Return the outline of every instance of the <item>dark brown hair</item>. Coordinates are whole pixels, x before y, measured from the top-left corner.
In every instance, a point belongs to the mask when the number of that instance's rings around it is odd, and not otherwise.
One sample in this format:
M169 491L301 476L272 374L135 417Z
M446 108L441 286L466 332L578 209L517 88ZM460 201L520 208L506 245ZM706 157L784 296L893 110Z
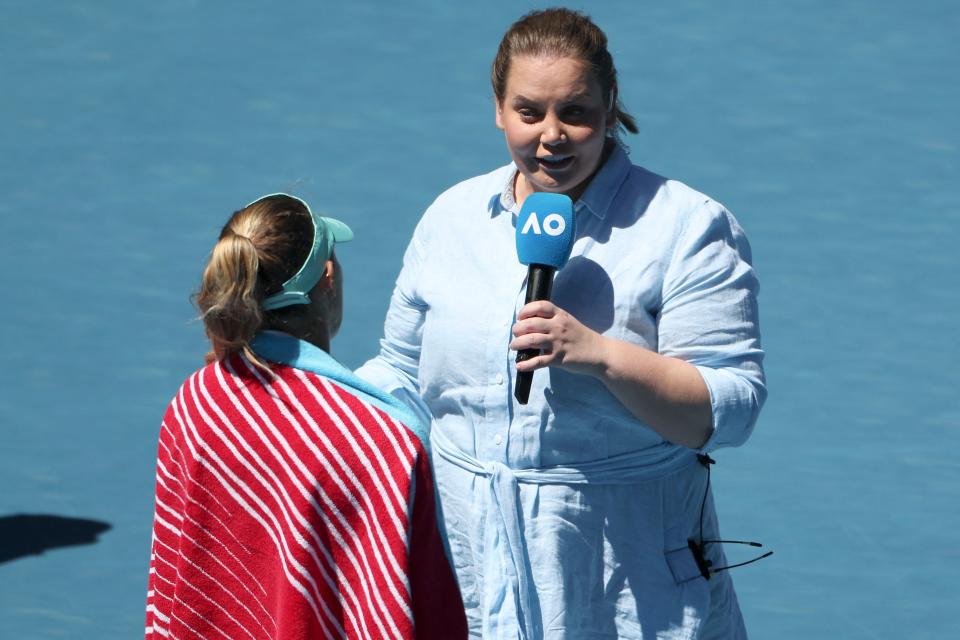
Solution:
M599 82L604 96L609 96L617 84L617 75L612 57L608 51L606 35L585 14L562 8L554 8L528 13L510 27L502 39L492 66L491 80L497 101L502 103L506 93L506 86L511 61L518 56L555 56L576 59L590 66ZM634 119L625 109L618 96L613 108L620 127L631 133L639 132Z
M284 282L297 272L308 256L314 235L313 223L309 212L300 201L285 195L273 195L261 199L234 213L223 228L203 273L201 284L193 299L199 310L212 350L206 361L219 360L241 350L252 362L263 368L267 368L253 353L248 344L264 325L266 317L261 305L265 298L280 290ZM265 313L272 315L291 312L285 308Z

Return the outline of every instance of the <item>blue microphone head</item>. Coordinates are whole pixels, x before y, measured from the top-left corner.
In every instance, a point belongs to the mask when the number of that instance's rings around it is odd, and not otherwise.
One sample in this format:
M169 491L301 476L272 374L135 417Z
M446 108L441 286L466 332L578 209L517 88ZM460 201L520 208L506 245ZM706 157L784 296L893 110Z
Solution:
M542 192L534 192L526 198L519 214L516 227L516 243L519 262L526 265L537 264L561 268L569 258L575 238L575 232L572 200L567 195Z

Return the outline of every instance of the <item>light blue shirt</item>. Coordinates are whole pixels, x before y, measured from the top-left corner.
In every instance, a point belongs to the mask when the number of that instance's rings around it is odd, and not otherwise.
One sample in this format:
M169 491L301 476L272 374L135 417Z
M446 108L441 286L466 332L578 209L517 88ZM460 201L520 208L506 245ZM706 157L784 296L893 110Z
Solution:
M623 485L662 477L691 463L695 452L668 442L631 414L597 379L554 368L535 371L528 405L519 405L513 397L515 353L508 349L517 312L524 304L527 267L518 263L515 246L516 205L512 187L516 169L513 164L461 183L442 194L425 213L407 249L388 313L380 353L356 373L403 400L431 423L435 457L486 479L478 485L475 509L491 513L480 520L493 568L507 582L505 595L488 575L485 591L484 631L502 633L508 617L520 618L518 637L539 637L543 631L529 613L550 608L530 584L529 565L538 563L527 544L517 483ZM746 238L733 216L721 205L686 186L632 165L624 151L617 146L575 206L576 238L570 260L555 276L552 300L585 325L609 337L688 361L697 367L710 391L714 431L702 451L742 444L750 434L766 395L756 306L757 283Z

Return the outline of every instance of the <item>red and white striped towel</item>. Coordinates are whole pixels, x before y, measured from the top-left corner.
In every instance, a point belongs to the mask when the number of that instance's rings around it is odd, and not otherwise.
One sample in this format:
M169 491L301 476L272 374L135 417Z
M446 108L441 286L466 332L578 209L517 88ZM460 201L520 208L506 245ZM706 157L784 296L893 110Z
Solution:
M298 638L342 638L387 639L467 637L463 606L438 533L432 481L427 453L417 437L392 417L320 375L277 364L272 379L239 355L200 369L185 382L167 410L159 438L155 516L148 591L146 637L251 639Z

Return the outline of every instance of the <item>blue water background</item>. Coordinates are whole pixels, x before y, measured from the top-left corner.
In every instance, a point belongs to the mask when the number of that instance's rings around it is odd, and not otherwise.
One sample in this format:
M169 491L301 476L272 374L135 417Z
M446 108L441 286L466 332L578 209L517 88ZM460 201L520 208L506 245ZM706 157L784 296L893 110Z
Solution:
M333 354L354 367L373 353L403 249L421 212L444 187L507 162L501 133L494 128L488 68L503 30L528 6L515 2L455 3L115 1L37 2L3 0L0 16L0 514L56 514L111 523L97 544L56 549L0 564L0 638L132 638L142 633L157 431L164 407L184 377L199 364L206 345L188 300L219 227L232 210L265 191L291 190L354 226L358 240L340 252L346 275L346 321ZM724 533L761 540L777 554L734 575L753 638L946 638L957 631L960 509L960 406L957 389L960 241L960 10L955 2L804 1L782 2L604 2L586 7L609 35L625 101L642 130L628 139L634 162L693 185L727 205L747 229L762 284L761 305L770 397L755 434L744 448L718 452L714 480Z

